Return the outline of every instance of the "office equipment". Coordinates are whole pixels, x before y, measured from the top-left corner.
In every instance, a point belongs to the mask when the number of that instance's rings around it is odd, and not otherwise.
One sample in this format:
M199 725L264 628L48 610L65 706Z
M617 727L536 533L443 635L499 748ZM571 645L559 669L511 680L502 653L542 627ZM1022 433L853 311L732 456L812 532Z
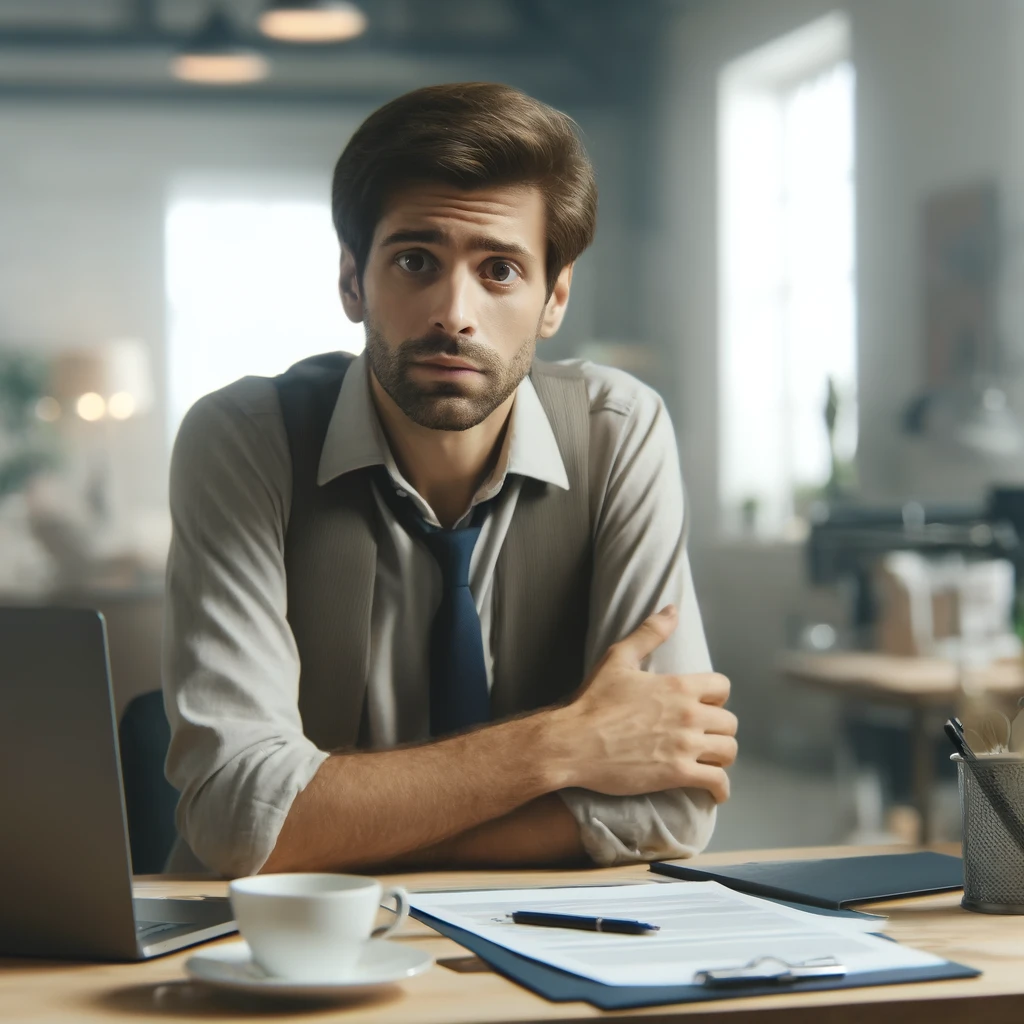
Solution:
M659 926L643 922L620 919L527 911L515 911L509 915L515 924L572 929L588 931L635 935L642 935L660 931Z
M815 509L806 549L808 580L818 587L842 583L850 598L850 623L856 630L872 626L878 617L872 580L879 558L893 551L916 551L930 556L956 554L972 559L1005 558L1017 564L1024 553L1020 539L1024 528L1024 502L1018 508L1006 502L1004 492L994 491L984 507L911 502L901 506L879 507L839 503L822 504Z
M781 669L787 677L842 695L844 761L870 765L881 782L881 794L901 803L911 802L918 814L917 842L925 844L935 839L930 798L936 777L953 779L943 753L944 744L927 712L938 705L945 718L957 697L959 668L955 661L923 655L930 652L894 649L885 654L873 652L889 632L880 607L878 571L883 560L893 552L913 552L924 557L956 557L968 561L1003 559L1013 563L1018 580L1024 552L1024 501L1019 490L995 489L984 506L908 502L900 506L882 507L840 502L815 504L805 551L808 581L818 587L833 587L847 608L841 625L846 645L864 650L786 654ZM1011 689L1016 697L1024 686L1019 666L1006 664L968 673L975 692ZM904 724L891 710L894 706L908 709L910 722Z
M1024 914L1024 858L1021 845L1020 823L1024 813L1024 760L1017 757L969 758L953 755L959 774L962 822L962 847L964 870L964 892L961 904L966 910L989 914Z
M962 888L962 863L960 858L933 852L917 852L851 858L770 862L751 862L720 869L695 866L689 861L654 862L650 871L690 881L712 880L744 893L830 909L841 909L857 904L903 898Z
M947 720L944 728L956 751L959 758L1002 825L1006 834L1012 841L1020 854L1024 856L1024 821L1012 804L1010 795L1002 790L995 772L995 766L1001 761L997 758L980 761L965 738L965 731L957 727L953 720ZM1011 754L1001 760L1017 763L1019 759Z
M657 883L649 885L534 891L533 900L573 909L621 904L663 926L658 935L642 940L605 935L567 936L552 930L526 930L509 923L501 910L523 899L524 890L412 895L413 916L460 943L507 976L552 1001L584 1000L605 1010L746 996L779 990L784 984L811 990L974 976L974 970L867 933L864 920L831 917L794 909L731 891L714 883L688 884ZM731 985L724 979L738 967L742 976Z
M886 933L896 941L925 945L939 956L970 965L956 978L936 984L852 987L839 978L744 990L743 998L694 986L704 999L726 1000L708 1006L718 1024L827 1019L830 1024L908 1024L909 1020L1015 1022L1024 993L1024 952L1020 944L1020 918L965 914L959 905L959 894L947 893L887 907ZM594 1020L595 1009L584 1001L587 995L665 1000L663 992L627 990L597 985L495 948L489 967L453 939L411 920L391 940L431 954L440 963L476 964L474 970L441 968L394 986L388 999L360 1002L344 1008L347 1024L447 1024L456 1020L487 1024L540 1024L544 1021ZM0 959L0 1004L6 1017L30 1024L104 1024L112 1018L213 1019L226 1013L225 995L205 986L181 985L187 952L141 964L78 966ZM380 879L421 893L435 889L642 884L650 878L645 864L605 869L504 871L444 871L390 876ZM169 879L135 880L137 896L223 895L227 883L215 879ZM729 864L762 856L773 860L871 853L869 848L827 848L705 854L699 860L705 866ZM234 1002L229 1011L238 1024L268 1020L266 1006ZM702 1005L660 1010L662 1018L710 1020ZM649 1011L620 1006L615 1021L636 1024L651 1020ZM512 978L520 971L530 972L531 990ZM539 992L560 1001L556 1007L538 997ZM233 940L228 939L206 948L219 949Z
M773 956L794 965L829 954L846 965L851 974L940 966L941 958L889 942L866 931L865 921L821 916L733 891L712 881L536 891L520 890L412 895L413 910L538 963L608 986L692 986L700 972L743 965L759 957ZM519 928L507 919L508 908L521 905L525 897L556 912L591 913L596 909L640 916L660 926L660 931L639 943L633 936L571 933L557 929Z
M723 987L736 987L763 983L789 984L808 979L845 977L847 968L834 957L825 956L794 964L775 957L760 957L738 967L700 971L694 980L706 986Z
M1024 755L1024 698L1018 699L1018 711L1011 723L1008 745L1011 752Z
M0 905L0 954L138 961L236 930L225 900L133 900L131 870L104 622L98 613L86 609L0 608L0 814L4 832L0 848L0 875L6 886Z

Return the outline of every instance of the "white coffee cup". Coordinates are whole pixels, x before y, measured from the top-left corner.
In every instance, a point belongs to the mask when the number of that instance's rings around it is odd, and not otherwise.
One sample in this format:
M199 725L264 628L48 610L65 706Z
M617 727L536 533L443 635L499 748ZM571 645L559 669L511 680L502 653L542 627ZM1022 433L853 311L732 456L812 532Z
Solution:
M350 976L368 940L389 935L406 919L409 907L407 892L400 887L383 888L377 880L362 876L328 873L288 873L244 877L229 882L230 901L240 931L250 947L255 963L271 975L299 980L335 980ZM395 920L377 929L372 928L382 899L392 899L396 902Z

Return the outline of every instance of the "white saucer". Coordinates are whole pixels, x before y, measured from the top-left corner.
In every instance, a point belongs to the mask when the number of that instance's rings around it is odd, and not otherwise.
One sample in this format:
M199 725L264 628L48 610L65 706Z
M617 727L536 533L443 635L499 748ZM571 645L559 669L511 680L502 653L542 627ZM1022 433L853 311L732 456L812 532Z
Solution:
M411 946L378 938L367 943L365 949L352 973L344 979L299 980L269 975L253 962L248 944L243 940L209 948L190 957L185 964L186 972L194 979L220 988L279 996L314 998L354 997L381 985L403 980L424 972L434 964L432 956Z

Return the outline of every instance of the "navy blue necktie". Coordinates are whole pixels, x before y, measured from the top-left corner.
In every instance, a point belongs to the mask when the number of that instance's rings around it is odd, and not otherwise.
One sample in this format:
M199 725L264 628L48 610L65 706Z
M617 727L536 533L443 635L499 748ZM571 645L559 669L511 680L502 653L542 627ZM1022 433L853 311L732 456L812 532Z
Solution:
M469 584L469 572L472 553L489 510L490 501L476 505L470 525L462 529L448 530L431 525L421 516L410 499L397 494L394 482L384 467L380 466L376 480L382 496L401 525L412 537L420 539L436 558L442 574L443 586L441 601L431 627L429 665L430 687L430 732L434 738L490 721L490 700L484 656L480 622Z

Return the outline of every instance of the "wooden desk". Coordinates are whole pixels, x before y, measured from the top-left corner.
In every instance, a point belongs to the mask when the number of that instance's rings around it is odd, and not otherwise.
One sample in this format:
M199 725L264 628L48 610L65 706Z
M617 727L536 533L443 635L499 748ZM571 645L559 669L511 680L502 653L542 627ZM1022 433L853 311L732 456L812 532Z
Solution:
M905 707L911 711L912 774L912 802L919 815L920 826L918 840L924 844L934 839L931 800L933 784L932 737L938 733L932 720L947 717L966 694L990 695L1009 705L1024 692L1024 672L1017 661L997 662L989 666L967 670L961 682L959 665L946 659L927 657L901 657L872 652L812 653L794 653L783 654L779 662L780 671L788 678L852 699Z
M92 964L0 960L0 1020L76 1024L100 1021L342 1021L354 1024L502 1024L580 1020L606 1016L625 1021L716 1021L720 1024L839 1024L870 1019L872 1024L1019 1023L1024 1002L1024 919L971 914L959 908L959 893L882 904L876 910L890 916L886 931L894 939L985 971L978 979L774 996L604 1013L584 1003L550 1003L494 973L460 973L442 966L382 992L380 996L353 1004L313 1005L274 1003L220 993L188 981L182 966L190 951L139 964ZM658 880L642 866L584 872L466 872L395 876L389 879L414 889L552 884L609 883ZM468 951L412 920L400 931L398 941L413 943L440 959L468 957ZM706 855L696 863L719 864L748 860L850 855L878 850L835 848ZM224 882L167 881L151 878L138 880L139 895L224 893Z

